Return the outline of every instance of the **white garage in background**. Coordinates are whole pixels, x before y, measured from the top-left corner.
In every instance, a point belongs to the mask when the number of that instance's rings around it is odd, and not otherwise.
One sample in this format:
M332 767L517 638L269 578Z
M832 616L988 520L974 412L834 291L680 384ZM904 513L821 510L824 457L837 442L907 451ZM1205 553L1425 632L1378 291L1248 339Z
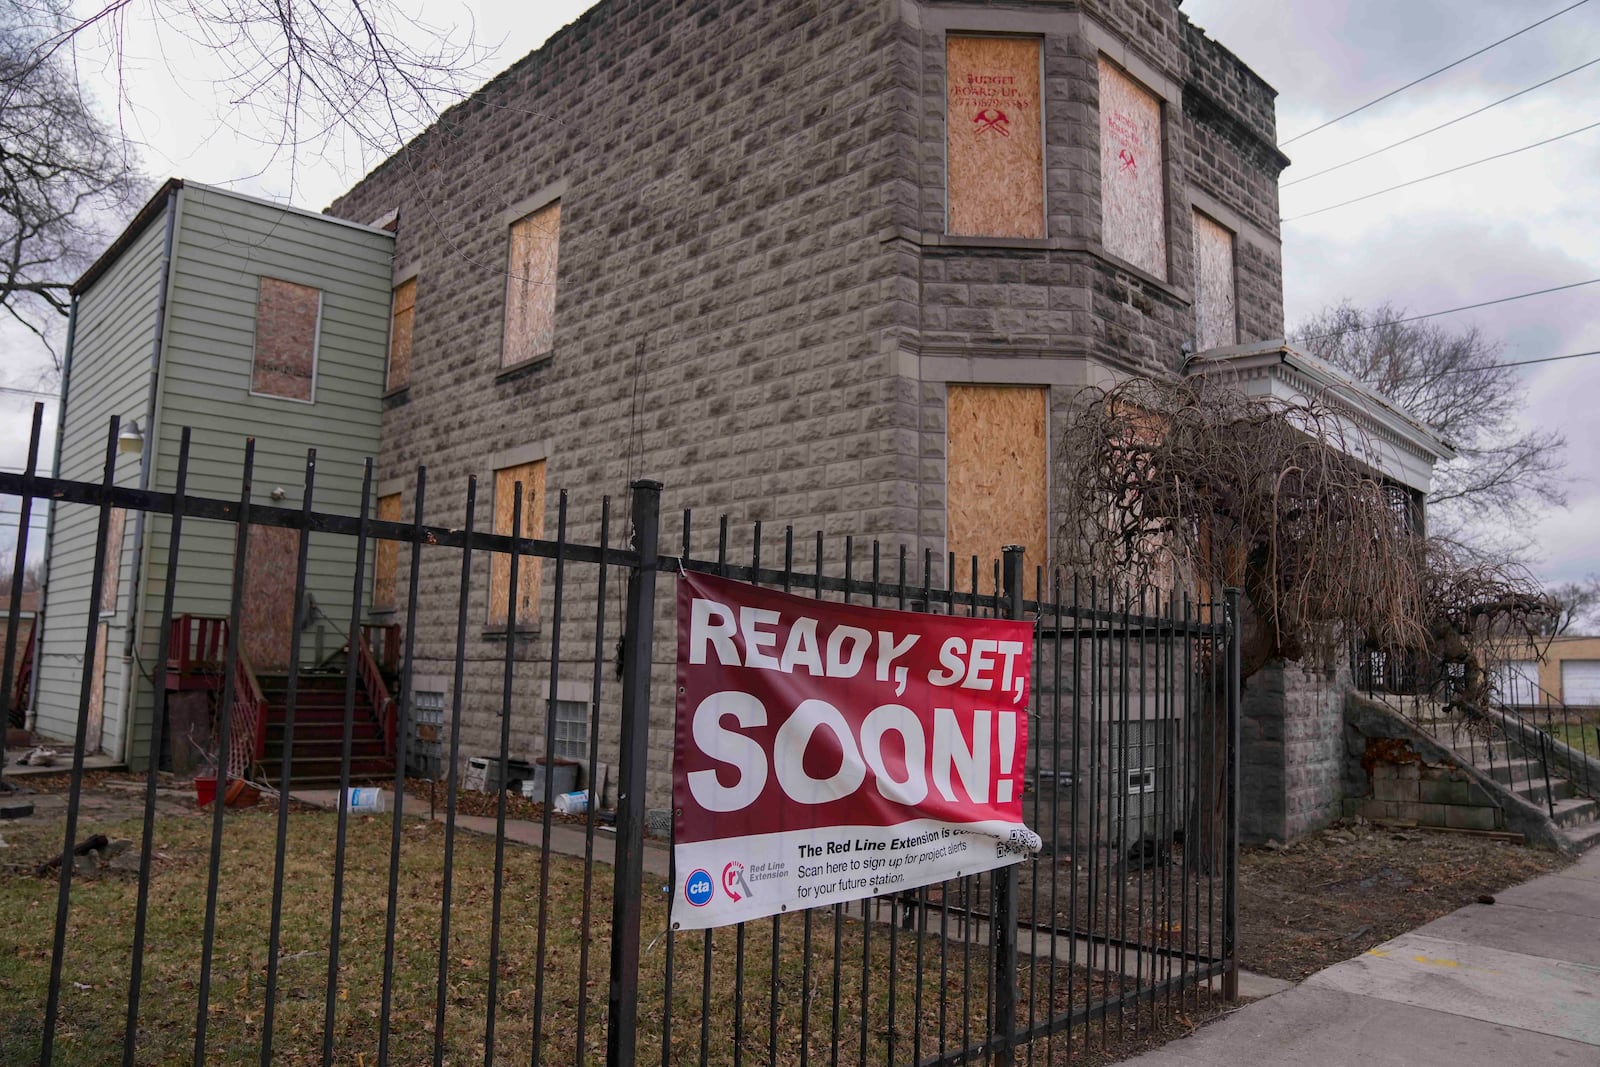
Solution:
M1562 698L1564 703L1570 706L1600 706L1600 660L1563 660L1561 664Z
M1511 660L1501 665L1494 671L1494 678L1496 694L1502 703L1515 706L1539 704L1538 663L1534 660Z

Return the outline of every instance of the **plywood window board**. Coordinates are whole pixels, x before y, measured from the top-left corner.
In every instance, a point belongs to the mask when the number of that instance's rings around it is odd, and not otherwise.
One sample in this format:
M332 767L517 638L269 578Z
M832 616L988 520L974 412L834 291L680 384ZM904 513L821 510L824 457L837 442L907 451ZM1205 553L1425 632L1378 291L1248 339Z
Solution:
M557 270L559 249L560 203L558 199L511 225L501 366L510 366L540 357L553 349Z
M412 355L412 344L417 283L415 278L402 283L393 290L393 306L386 385L386 390L398 389L409 385Z
M1037 593L1034 565L1043 565L1049 554L1047 389L1042 387L950 385L947 392L947 541L956 558L955 588L970 582L972 556L978 557L980 575L989 576L1004 546L1014 543L1025 547L1026 586L1031 596Z
M307 402L313 401L317 348L320 325L321 291L315 288L264 276L259 281L252 374L250 391L255 394Z
M534 538L543 537L545 508L545 461L539 460L495 470L494 531L498 536L512 534L516 484L521 483L523 502L521 536ZM516 609L516 627L520 630L536 628L543 561L539 557L523 555L519 558ZM497 553L492 557L488 623L492 627L506 628L508 619L511 556L505 553Z
M84 742L84 751L89 754L99 754L103 745L107 651L109 640L109 624L101 621L98 625L94 661L92 665L91 688Z
M1103 244L1108 252L1165 281L1167 275L1166 206L1162 110L1158 98L1102 56L1099 65Z
M112 508L109 518L104 563L100 610L103 615L115 613L118 603L122 552L126 526L126 509Z
M948 231L951 235L1026 238L1045 238L1044 157L1041 87L1041 42L1039 38L964 36L947 37L947 139Z
M1192 215L1194 252L1196 267L1195 290L1196 339L1197 352L1237 344L1237 305L1233 233L1202 213L1195 210Z
M375 542L372 605L373 611L393 611L397 606L397 582L399 541L380 539ZM399 522L401 518L401 493L380 496L377 502L376 517L379 521Z

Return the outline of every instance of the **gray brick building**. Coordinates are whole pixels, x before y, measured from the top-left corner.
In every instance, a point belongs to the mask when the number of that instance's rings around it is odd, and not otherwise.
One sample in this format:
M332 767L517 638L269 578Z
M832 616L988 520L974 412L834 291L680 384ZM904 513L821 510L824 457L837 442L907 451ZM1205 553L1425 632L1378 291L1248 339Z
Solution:
M1166 0L1096 0L1000 4L907 0L605 0L441 119L334 204L332 213L368 224L397 218L395 331L383 421L381 515L411 517L413 468L428 464L428 523L458 524L467 477L480 478L480 525L502 520L512 478L532 488L534 533L555 536L558 488L570 491L569 538L597 539L602 493L622 498L631 477L664 482L664 514L696 508L695 551L710 552L722 512L747 551L752 522L827 533L824 552L837 566L846 534L924 552L995 555L1003 543L1027 544L1030 564L1046 562L1052 537L1050 428L1082 386L1133 373L1180 374L1186 353L1274 339L1283 335L1274 91ZM507 576L480 566L473 593L461 748L469 755L497 745ZM519 658L513 756L542 751L550 599L537 572L518 583ZM457 561L424 555L417 651L418 694L442 691L454 657ZM405 602L404 565L396 581L380 576L379 612ZM665 795L671 748L652 752L651 793ZM575 666L559 701L582 705L587 671ZM572 624L592 623L593 604L568 606ZM614 758L614 725L601 731L602 758ZM657 690L671 686L670 663L660 663Z

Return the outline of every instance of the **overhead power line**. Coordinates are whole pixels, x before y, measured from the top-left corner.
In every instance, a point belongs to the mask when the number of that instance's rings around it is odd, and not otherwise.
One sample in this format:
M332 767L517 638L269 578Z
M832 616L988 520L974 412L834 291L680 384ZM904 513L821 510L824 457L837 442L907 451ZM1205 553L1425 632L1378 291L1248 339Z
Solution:
M1389 378L1378 380L1365 380L1362 384L1372 386L1391 384L1423 378L1430 378L1453 374L1472 373L1491 370L1522 367L1584 358L1600 355L1600 349L1563 355L1475 366L1466 366L1435 371L1420 375L1410 375L1397 378Z
M1279 143L1280 148L1346 119L1489 51L1518 37L1566 13L1584 5L1589 0L1578 1L1515 32L1390 91L1363 104Z
M1306 336L1304 340L1317 340L1344 335L1353 332L1364 332L1389 326L1409 323L1447 315L1583 287L1600 283L1600 278L1596 278L1474 303L1423 314L1399 318Z
M1466 120L1568 76L1600 63L1600 56L1585 63L1455 118L1356 157L1282 184L1280 188L1285 189L1336 171L1412 142Z
M1594 122L1586 126L1527 145L1456 166L1308 212L1281 219L1285 223L1296 221L1347 206L1444 176L1462 171L1482 164L1514 155L1553 143L1600 127L1600 122Z
M56 392L8 386L0 386L0 394L7 394L39 397L49 399L59 399L59 394Z

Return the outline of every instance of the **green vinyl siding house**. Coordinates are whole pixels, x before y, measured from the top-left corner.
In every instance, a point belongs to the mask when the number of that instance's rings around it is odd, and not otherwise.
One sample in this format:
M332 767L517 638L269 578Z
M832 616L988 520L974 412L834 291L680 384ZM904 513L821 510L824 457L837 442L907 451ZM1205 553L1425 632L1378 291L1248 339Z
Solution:
M392 233L175 179L167 183L75 286L55 465L59 478L100 482L106 470L110 418L121 419L122 447L110 452L117 486L173 491L183 428L191 428L187 495L238 499L246 439L255 438L252 503L297 505L302 497L308 448L317 448L315 508L354 514L360 505L363 463L377 451L392 299ZM167 569L170 518L115 510L109 518L103 595L91 605L100 511L92 506L56 502L51 513L45 596L32 726L43 737L69 741L76 735L88 671L87 749L145 767L150 756L155 666ZM281 672L288 663L297 532L257 526L250 531L240 643L257 673ZM233 524L192 520L182 527L173 616L228 616L236 536ZM319 610L299 638L304 655L342 646L351 605L354 543L312 536L306 589ZM84 662L92 612L99 637L95 663ZM169 707L169 753L187 741Z

